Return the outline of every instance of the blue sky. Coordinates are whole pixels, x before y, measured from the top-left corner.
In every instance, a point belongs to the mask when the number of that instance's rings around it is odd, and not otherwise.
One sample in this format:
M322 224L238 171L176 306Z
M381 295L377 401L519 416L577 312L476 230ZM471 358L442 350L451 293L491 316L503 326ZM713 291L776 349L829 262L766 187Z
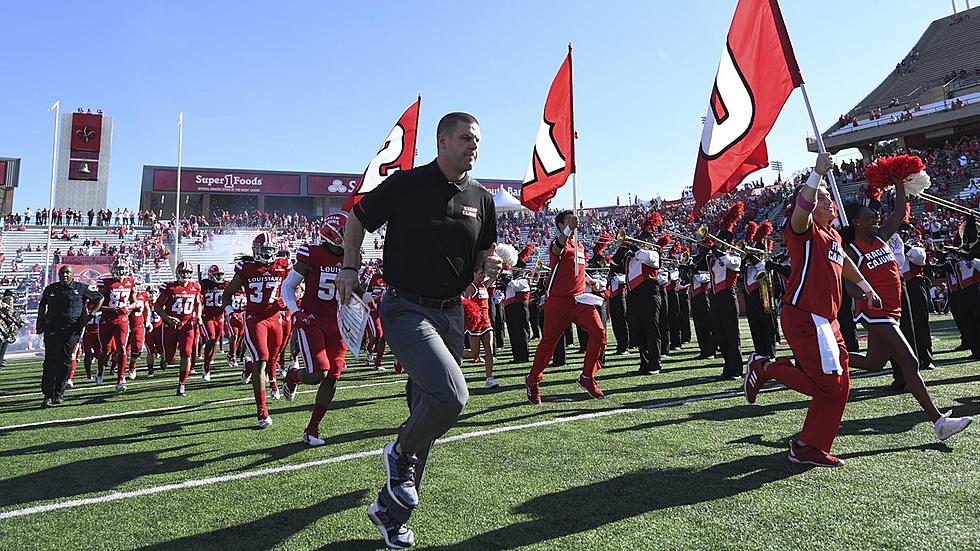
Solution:
M702 118L736 0L617 2L522 2L506 0L493 2L96 2L25 2L6 5L0 104L5 109L0 134L0 156L22 158L21 182L14 207L47 205L53 117L46 109L58 98L64 109L98 108L115 117L109 207L136 207L143 164L176 164L177 112L185 115L184 160L185 166L361 172L403 110L422 92L418 164L434 158L434 126L443 113L463 109L480 119L483 136L475 177L521 179L526 168L547 89L571 40L573 44L579 196L587 206L610 204L628 195L676 197L692 180ZM783 0L782 7L821 130L864 97L912 47L931 20L952 13L947 0L843 1ZM811 130L799 91L791 96L768 142L771 160L781 160L790 172L813 161L803 142ZM571 206L570 182L552 204ZM771 180L776 174L767 169L749 177Z

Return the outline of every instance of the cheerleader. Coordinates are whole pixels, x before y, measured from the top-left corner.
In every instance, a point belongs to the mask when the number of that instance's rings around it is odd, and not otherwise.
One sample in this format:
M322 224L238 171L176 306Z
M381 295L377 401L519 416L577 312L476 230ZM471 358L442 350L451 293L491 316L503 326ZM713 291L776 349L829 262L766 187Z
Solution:
M489 305L490 297L487 286L493 287L495 279L484 280L484 271L474 271L473 282L463 291L464 307L464 321L465 333L468 337L470 353L467 358L478 362L481 342L484 348L485 382L485 387L489 389L499 388L493 376L494 349L493 344L493 333L489 313Z

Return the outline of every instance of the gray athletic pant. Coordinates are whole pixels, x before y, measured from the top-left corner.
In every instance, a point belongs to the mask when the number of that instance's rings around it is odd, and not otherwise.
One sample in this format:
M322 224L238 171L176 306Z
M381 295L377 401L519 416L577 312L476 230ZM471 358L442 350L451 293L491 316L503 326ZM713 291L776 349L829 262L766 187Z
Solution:
M462 305L457 305L445 310L418 305L398 296L396 290L387 290L384 295L380 309L381 320L387 344L408 374L409 380L407 387L410 414L399 430L398 440L404 453L417 454L419 461L416 470L417 486L419 486L432 443L454 425L469 397L465 379L461 370L464 335ZM406 522L411 511L404 510L385 498L387 492L381 492L382 503L394 517Z

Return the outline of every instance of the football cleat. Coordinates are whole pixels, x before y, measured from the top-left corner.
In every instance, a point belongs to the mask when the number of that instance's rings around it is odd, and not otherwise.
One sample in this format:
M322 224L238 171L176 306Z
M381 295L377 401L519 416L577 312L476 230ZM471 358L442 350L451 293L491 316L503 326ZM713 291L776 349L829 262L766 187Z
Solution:
M102 375L98 375L95 381L97 386L103 384L103 377Z
M325 445L325 440L321 439L317 435L313 435L308 433L304 433L301 441L306 444L312 447L317 447Z
M115 391L118 392L124 392L128 389L124 383L120 383L115 386Z
M68 379L66 382L66 388L70 389L74 387L74 384L72 379Z
M209 382L211 379L211 375L210 371L205 371L202 377L205 382Z
M264 429L272 425L273 423L271 416L267 416L265 417L264 417L258 421L258 426L260 429Z
M490 389L495 389L499 387L499 385L495 380L493 376L491 376L486 378L485 384L485 388Z
M179 384L177 392L177 396L181 397L186 396L186 392L185 385L183 384Z
M130 380L135 380L136 378L136 370L134 369L130 371L128 376Z

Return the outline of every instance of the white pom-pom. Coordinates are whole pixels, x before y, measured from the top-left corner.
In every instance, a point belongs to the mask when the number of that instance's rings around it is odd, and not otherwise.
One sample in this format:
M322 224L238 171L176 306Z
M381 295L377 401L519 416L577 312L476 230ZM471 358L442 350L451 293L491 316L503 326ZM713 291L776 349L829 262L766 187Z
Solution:
M516 263L518 259L518 254L516 250L513 246L506 244L498 244L495 250L495 254L500 257L504 265L513 267Z
M921 171L911 175L904 180L906 191L909 195L917 196L931 186L931 179L925 171Z

